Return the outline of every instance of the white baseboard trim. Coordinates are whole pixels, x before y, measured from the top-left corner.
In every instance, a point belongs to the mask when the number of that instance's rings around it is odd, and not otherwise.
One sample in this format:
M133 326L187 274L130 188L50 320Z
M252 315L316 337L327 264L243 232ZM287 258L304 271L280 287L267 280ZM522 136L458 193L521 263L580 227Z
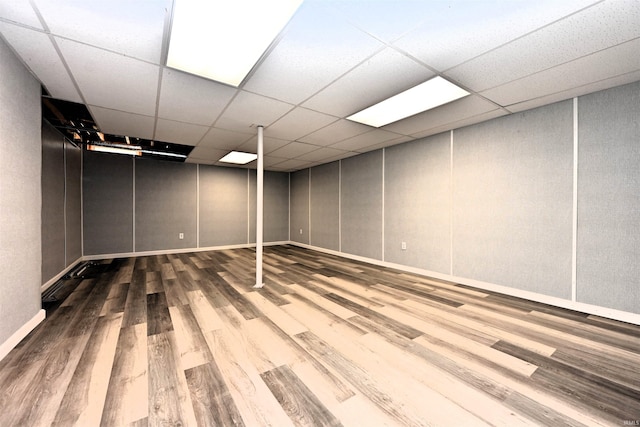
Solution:
M245 248L256 248L255 242L250 244L242 244L206 247L194 248L189 248L169 249L149 251L118 253L91 255L82 256L82 261L90 261L117 258L124 258L144 256L163 255L182 253L188 253L221 250ZM289 244L289 241L279 241L277 242L267 242L263 243L263 246L275 246Z
M83 261L83 260L82 256L72 263L66 268L55 276L42 285L41 286L41 294L45 291L70 271L77 266L77 264Z
M384 267L391 268L423 276L439 279L470 286L481 289L521 298L554 306L593 315L638 325L640 325L640 314L632 313L585 303L576 302L533 292L503 286L467 278L454 276L417 268L364 257L314 246L293 241L289 241L288 244L350 259Z
M34 317L33 317L13 334L3 343L0 346L0 360L4 359L4 358L13 348L19 344L21 340L27 336L35 327L45 319L46 313L44 309L40 309Z

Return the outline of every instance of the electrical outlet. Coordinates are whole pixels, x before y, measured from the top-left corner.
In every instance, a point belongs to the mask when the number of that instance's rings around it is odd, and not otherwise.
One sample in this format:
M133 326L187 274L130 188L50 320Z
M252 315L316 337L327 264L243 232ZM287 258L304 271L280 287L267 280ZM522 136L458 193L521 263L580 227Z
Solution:
M299 230L299 234L302 235L303 234L303 230L301 227Z
M179 239L182 239L180 240L184 239L184 233L179 233Z
M401 248L402 250L406 250L407 249L407 245L406 242L401 242Z

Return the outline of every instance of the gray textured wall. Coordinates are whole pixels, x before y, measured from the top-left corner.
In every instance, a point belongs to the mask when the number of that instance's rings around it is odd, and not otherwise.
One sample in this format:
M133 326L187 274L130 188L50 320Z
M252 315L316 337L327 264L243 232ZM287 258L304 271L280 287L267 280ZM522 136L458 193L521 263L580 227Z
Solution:
M66 188L65 195L66 237L66 267L74 264L82 255L82 204L81 183L82 179L81 175L82 167L81 160L82 152L80 148L74 146L67 141L65 144L65 163L66 167L65 182Z
M199 165L200 193L200 246L203 247L242 244L247 244L248 216L248 175L246 169L229 168Z
M573 112L571 100L537 109L500 118L459 130L454 131L453 257L454 275L563 298L571 298L571 284L573 188Z
M82 189L83 203L83 229L84 255L94 255L133 252L133 246L133 159L127 156L83 151L83 185Z
M289 241L289 174L274 172L265 172L264 177L264 191L263 195L264 199L264 237L263 235L264 242Z
M446 133L415 142L395 146L385 150L385 261L421 268L442 273L450 273L450 208L451 204L450 163L450 134ZM406 250L402 249L401 242L406 242Z
M263 242L276 242L289 240L289 178L287 173L265 171L263 178ZM257 178L255 170L249 170L249 219L250 243L256 243L256 224Z
M249 243L256 243L256 228L257 206L257 174L255 170L247 170L248 174L248 185L249 183L248 192L248 228L249 232L248 239ZM263 176L263 240L264 238L264 229L265 225L264 210L264 196L266 184L264 181L264 174Z
M42 162L40 85L0 38L0 146L0 209L2 220L0 224L0 318L0 343L3 343L38 313L41 307L40 293L42 261L41 242L41 178Z
M372 152L342 160L341 167L341 250L346 253L382 260L382 181L383 173L382 150Z
M290 237L292 241L308 244L309 242L309 169L304 169L290 174Z
M43 122L42 133L42 282L46 283L60 273L67 267L77 262L82 257L81 190L81 150L64 139L63 135L48 123Z
M197 226L196 217L197 195L197 166L193 164L188 164L137 158L135 164L135 251L148 251L169 249L192 248L197 246ZM179 239L180 232L184 235L184 239Z
M42 282L44 283L62 271L66 266L65 230L66 226L65 211L65 152L63 136L49 124L44 122L42 126L42 250Z
M463 128L447 133L384 149L384 199L380 183L380 170L375 166L381 150L341 161L341 244L343 252L379 259L375 251L365 252L367 245L375 249L384 230L385 261L570 300L572 296L573 218L573 188L578 185L576 301L639 314L640 238L637 231L640 218L640 81L578 98L578 179L574 184L574 116L573 99ZM335 202L328 192L314 202L313 195L334 187L335 173L318 173L315 168L291 173L291 240L307 243L296 234L311 214L312 245L333 248L332 244L314 240L314 227L327 228L322 224L315 225L314 219L335 222ZM384 228L377 224L376 210L381 202L384 206ZM312 193L308 193L308 173L311 177ZM407 249L402 252L401 241L407 242Z
M339 232L340 226L339 222L340 208L339 187L340 183L339 176L340 166L339 162L334 162L315 167L310 170L310 244L316 246L328 249L339 250Z
M256 183L255 171L245 169L178 163L147 159L135 159L135 210L133 202L133 159L124 156L85 152L83 183L85 256L133 252L133 223L135 214L135 252L233 245L255 243ZM289 173L265 172L264 189L264 241L287 241L288 237ZM184 233L184 240L178 239L179 233Z
M638 231L640 224L640 82L581 97L578 101L579 124L578 195L577 297L579 301L636 313L640 313L640 235Z

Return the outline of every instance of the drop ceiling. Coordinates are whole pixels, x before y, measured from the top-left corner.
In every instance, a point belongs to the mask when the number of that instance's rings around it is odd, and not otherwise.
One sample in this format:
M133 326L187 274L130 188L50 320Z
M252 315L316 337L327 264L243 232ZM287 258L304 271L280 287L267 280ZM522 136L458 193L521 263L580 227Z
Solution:
M215 165L229 150L256 152L257 124L265 127L265 169L277 171L291 171L329 162L618 85L640 80L640 0L427 1L413 0L306 0L243 83L235 88L165 67L172 6L172 0L0 0L0 34L37 78L52 98L84 104L101 132L192 146L187 162ZM472 95L378 129L345 120L347 116L438 75L468 90Z

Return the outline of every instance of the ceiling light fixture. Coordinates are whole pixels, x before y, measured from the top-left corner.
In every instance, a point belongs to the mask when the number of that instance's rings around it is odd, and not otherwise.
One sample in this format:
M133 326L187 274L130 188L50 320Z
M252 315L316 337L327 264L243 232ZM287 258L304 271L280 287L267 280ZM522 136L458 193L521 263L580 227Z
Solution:
M220 162L238 164L246 164L256 159L257 158L257 154L242 152L232 151L226 155L219 160Z
M173 12L171 33L167 61L167 66L237 87L243 80L293 15L303 0L283 0L275 1L253 0L217 0L175 0Z
M469 95L470 93L463 89L439 76L437 76L425 82L352 115L346 118L369 126L380 127L419 113L445 104Z
M101 152L117 154L123 154L135 156L141 156L142 154L141 147L122 148L111 145L105 145L87 144L87 150Z

